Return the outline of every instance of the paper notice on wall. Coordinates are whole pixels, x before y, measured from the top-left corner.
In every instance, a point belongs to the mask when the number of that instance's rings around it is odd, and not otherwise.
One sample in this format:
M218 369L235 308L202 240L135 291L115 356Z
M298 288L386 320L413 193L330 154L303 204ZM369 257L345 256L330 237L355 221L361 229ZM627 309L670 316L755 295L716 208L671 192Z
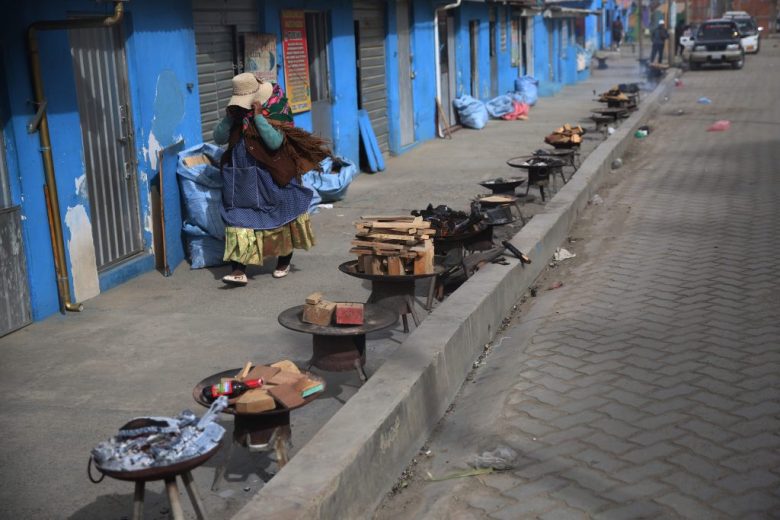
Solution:
M512 18L511 23L511 32L510 36L511 44L511 66L516 67L521 66L521 46L520 35L521 31L519 18Z
M305 16L303 11L296 11L286 10L282 12L281 19L284 62L285 89L289 104L293 113L305 112L311 109L311 99L307 45L305 26Z
M253 73L260 80L266 82L277 82L277 59L276 36L272 34L245 34L244 39L245 71Z

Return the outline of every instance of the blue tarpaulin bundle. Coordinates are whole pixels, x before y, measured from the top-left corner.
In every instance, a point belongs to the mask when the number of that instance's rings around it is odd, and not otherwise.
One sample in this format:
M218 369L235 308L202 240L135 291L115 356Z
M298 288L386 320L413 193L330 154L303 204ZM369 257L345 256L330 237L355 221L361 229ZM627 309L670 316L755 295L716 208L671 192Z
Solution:
M177 171L183 206L183 231L192 269L219 265L223 264L222 257L224 249L224 223L220 214L222 182L221 170L214 164L219 164L223 150L216 145L204 143L180 152ZM210 162L187 166L183 159L204 154Z
M320 197L322 202L327 203L343 199L349 185L358 172L357 165L345 158L339 157L333 159L327 158L320 163L322 173L315 170L306 173L303 177L303 182L305 186L313 190Z
M485 104L487 110L491 117L495 118L499 118L514 111L514 101L512 96L508 95L501 95L489 101Z
M464 95L453 100L453 104L458 113L459 119L462 125L470 128L479 129L483 128L487 123L489 117L487 108L483 102L468 95Z
M531 106L535 105L538 99L538 88L539 82L536 78L527 75L516 78L515 83L515 92L524 98L522 101Z

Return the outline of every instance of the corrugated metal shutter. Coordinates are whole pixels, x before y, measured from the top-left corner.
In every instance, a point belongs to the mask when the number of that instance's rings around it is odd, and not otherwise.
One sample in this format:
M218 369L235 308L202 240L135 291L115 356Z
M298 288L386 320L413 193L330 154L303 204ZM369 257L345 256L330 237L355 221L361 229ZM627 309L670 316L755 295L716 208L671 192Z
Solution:
M381 150L385 153L389 151L389 136L387 110L387 97L385 51L385 18L386 2L380 1L362 1L354 0L353 5L353 17L358 23L359 31L358 54L360 62L360 80L361 108L365 109L369 114L374 132Z
M201 111L202 134L204 141L211 141L214 126L223 117L227 103L231 95L231 80L234 75L243 71L242 54L239 37L243 33L258 32L258 16L256 0L193 0L193 16L195 33L199 91Z

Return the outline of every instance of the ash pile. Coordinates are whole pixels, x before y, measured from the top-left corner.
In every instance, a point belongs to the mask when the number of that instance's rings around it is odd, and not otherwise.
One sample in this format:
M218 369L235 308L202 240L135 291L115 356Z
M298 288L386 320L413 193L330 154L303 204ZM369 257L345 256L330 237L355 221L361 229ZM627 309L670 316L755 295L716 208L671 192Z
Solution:
M227 397L223 396L215 401L207 412L199 419L191 410L185 410L174 418L168 417L141 417L133 419L119 429L118 434L107 441L99 443L91 452L98 470L120 472L128 472L173 465L206 454L218 446L226 430L216 422L219 413L227 407L228 403Z

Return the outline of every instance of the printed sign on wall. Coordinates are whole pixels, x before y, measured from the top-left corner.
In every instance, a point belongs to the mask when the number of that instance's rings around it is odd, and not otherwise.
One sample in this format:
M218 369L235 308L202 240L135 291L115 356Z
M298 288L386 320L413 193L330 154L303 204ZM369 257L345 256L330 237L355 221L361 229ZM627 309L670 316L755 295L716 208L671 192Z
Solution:
M282 37L284 61L285 89L292 112L297 113L311 110L311 99L307 45L305 26L305 17L303 11L284 10L281 15Z
M521 50L520 33L521 31L519 18L513 17L511 21L511 31L510 35L511 47L511 66L516 67L520 66L521 62Z
M245 71L254 73L257 78L265 82L277 82L277 64L276 37L272 34L245 34L244 39Z

